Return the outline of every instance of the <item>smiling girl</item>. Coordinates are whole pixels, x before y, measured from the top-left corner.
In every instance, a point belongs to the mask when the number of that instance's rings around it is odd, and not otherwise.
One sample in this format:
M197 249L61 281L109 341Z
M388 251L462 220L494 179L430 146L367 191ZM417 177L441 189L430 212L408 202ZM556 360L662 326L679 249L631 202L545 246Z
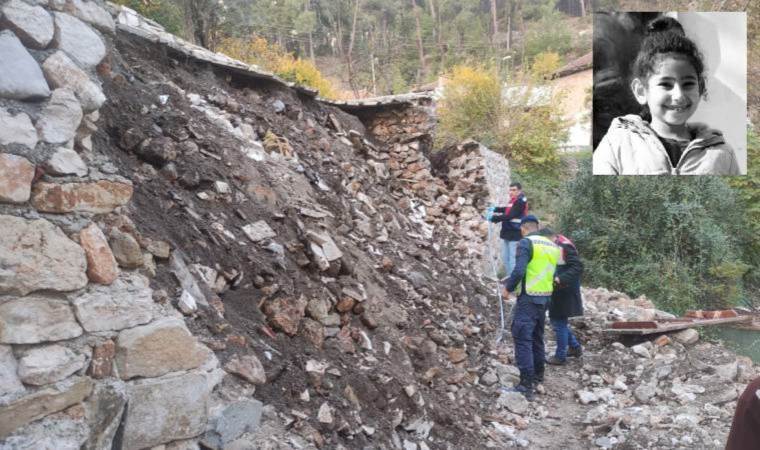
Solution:
M593 155L593 174L601 175L739 175L739 167L733 151L724 140L722 133L703 124L686 122L694 113L706 90L705 69L702 56L693 41L687 38L679 22L669 17L661 17L648 24L647 35L633 64L631 89L642 110L639 115L629 114L615 119Z

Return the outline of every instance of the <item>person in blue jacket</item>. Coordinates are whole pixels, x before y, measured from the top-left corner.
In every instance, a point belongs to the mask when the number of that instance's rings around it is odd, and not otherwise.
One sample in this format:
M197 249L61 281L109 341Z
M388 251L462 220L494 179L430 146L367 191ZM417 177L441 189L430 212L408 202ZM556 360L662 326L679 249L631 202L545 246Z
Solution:
M520 228L521 219L528 214L528 201L519 182L510 183L509 190L510 199L508 205L489 208L489 221L496 223L501 223L500 237L502 240L502 258L504 265L506 275L509 276L515 267L517 246L518 242L522 239Z

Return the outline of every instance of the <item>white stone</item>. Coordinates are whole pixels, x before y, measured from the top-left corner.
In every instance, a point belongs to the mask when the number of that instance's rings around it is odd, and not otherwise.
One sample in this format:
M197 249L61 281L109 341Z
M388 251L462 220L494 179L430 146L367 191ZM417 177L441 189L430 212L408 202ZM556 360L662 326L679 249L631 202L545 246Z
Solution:
M242 229L247 236L254 242L258 242L265 239L271 238L276 236L276 234L263 219L254 223L243 226Z
M58 148L54 154L46 161L45 166L46 172L55 175L76 175L81 177L87 175L88 171L87 166L76 151L65 148Z
M17 363L10 346L0 345L0 400L5 395L23 392L25 389L17 375Z
M183 313L188 315L193 313L197 311L197 302L194 296L187 290L183 289L182 293L178 302L178 307Z
M80 336L83 332L75 318L68 301L34 295L30 295L0 303L0 343L11 344L31 344L50 341L66 340Z
M333 422L333 410L327 402L325 402L319 408L317 417L318 421L322 423L329 424Z
M736 380L738 373L738 362L735 360L726 364L714 366L716 376L723 381L732 381Z
M91 284L85 292L72 298L76 316L84 329L89 332L119 330L147 323L153 318L153 307L152 292L147 278L137 273L122 272L119 277L110 285L103 285Z
M71 350L65 347L58 345L52 345L50 346L35 348L25 352L19 360L18 369L18 374L21 380L26 384L39 386L56 382L66 378L82 368L86 359L84 355L75 353Z
M0 215L0 288L0 292L14 293L25 295L33 291L47 289L59 291L68 291L82 288L87 284L86 267L86 259L83 249L71 240L56 226L44 219L33 220L29 221L15 216Z
M97 4L95 1L81 0L69 0L68 5L70 5L70 11L73 15L82 20L91 24L98 29L105 32L113 33L115 29L115 23L111 15Z
M634 390L634 397L641 403L647 403L656 395L656 391L655 386L648 384L643 384L639 386Z
M632 347L631 348L631 349L635 354L639 356L647 359L651 359L651 355L649 351L644 345L640 344Z
M39 6L33 6L20 0L11 0L2 7L2 19L1 23L6 27L11 29L27 47L42 49L46 47L53 38L54 30L53 20L49 13L43 8Z
M25 48L13 32L5 30L0 32L0 71L0 97L23 100L45 98L50 95L50 90L41 70L38 64Z
M229 185L225 182L219 181L215 181L214 183L215 191L220 194L227 194L231 193Z
M680 344L688 345L696 343L699 339L699 334L694 328L690 328L678 332L673 334L672 337L676 339Z
M530 407L530 404L522 394L518 392L504 392L499 395L497 402L499 406L507 409L513 413L521 415L527 413Z
M42 65L42 69L47 80L52 88L70 88L81 102L81 107L85 113L96 111L105 102L106 98L99 85L95 82L67 56L65 52L60 50L48 57Z
M13 115L4 108L0 108L0 145L16 144L20 144L30 148L34 148L38 141L37 132L28 115L24 113L20 113Z
M576 393L578 397L580 402L585 405L593 402L597 402L599 399L597 395L592 392L584 390L580 391L577 391Z
M100 36L86 24L77 18L65 13L54 12L56 30L54 40L56 47L64 51L87 70L99 64L106 54L106 48Z
M206 375L197 373L188 373L184 375L145 379L127 383L127 392L129 404L124 417L122 450L144 449L167 442L194 437L205 431L208 416L209 396L209 386Z
M60 88L53 91L51 98L41 113L36 125L40 139L47 143L56 144L63 144L74 139L78 127L81 121L83 114L80 104L73 92L67 88Z

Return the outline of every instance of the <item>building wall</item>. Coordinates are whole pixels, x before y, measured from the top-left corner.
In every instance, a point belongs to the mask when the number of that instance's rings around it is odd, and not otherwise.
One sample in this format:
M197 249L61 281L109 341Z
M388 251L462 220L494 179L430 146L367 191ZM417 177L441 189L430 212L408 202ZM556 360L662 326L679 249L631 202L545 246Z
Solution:
M555 93L562 93L563 97L560 106L563 118L568 121L569 134L563 147L567 149L579 149L591 146L591 133L590 120L591 114L590 105L586 104L587 91L592 87L593 74L591 68L551 81Z

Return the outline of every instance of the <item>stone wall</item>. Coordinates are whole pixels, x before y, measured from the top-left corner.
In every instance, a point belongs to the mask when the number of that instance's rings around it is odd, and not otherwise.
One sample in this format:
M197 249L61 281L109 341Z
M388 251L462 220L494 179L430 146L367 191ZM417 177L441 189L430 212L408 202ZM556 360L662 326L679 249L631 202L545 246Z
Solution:
M169 305L156 302L148 280L155 272L155 259L168 259L172 251L168 244L141 237L126 212L134 189L130 181L118 176L115 166L98 150L91 137L98 127L99 109L106 100L98 76L109 76L109 50L115 29L113 18L99 2L83 0L6 0L0 5L0 448L35 448L138 449L196 436L206 431L211 390L220 378L216 357L190 333L181 315Z

